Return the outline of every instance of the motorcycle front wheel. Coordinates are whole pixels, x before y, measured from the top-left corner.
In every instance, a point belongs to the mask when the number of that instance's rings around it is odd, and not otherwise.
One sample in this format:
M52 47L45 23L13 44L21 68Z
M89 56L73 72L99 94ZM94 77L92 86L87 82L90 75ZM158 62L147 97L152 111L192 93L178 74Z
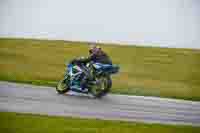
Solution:
M68 82L67 84L67 79L63 79L59 81L56 87L56 91L60 94L63 94L67 92L68 90L69 92Z

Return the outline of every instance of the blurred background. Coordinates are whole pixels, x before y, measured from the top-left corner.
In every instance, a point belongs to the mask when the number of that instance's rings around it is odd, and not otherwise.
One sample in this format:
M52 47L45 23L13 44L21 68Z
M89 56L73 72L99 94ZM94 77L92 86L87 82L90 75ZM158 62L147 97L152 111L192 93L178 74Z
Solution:
M200 0L153 0L149 1L145 0L108 0L86 0L82 1L78 0L27 0L0 0L0 37L12 37L35 38L70 40L77 41L91 41L109 43L131 44L157 46L187 48L200 48Z

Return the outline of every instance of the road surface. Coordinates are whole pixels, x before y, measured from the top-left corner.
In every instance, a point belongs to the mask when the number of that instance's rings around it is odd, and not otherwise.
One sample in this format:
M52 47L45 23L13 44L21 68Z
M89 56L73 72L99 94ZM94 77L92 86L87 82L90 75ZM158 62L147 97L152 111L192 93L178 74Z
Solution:
M171 99L150 97L136 96L116 95L110 94L101 99L93 99L86 96L80 96L60 95L56 93L55 88L49 87L45 87L5 82L0 82L0 112L18 112L25 113L42 114L46 114L56 116L70 116L84 118L93 118L109 120L113 120L132 121L152 123L173 124L200 126L200 102L195 102L183 100L177 100Z

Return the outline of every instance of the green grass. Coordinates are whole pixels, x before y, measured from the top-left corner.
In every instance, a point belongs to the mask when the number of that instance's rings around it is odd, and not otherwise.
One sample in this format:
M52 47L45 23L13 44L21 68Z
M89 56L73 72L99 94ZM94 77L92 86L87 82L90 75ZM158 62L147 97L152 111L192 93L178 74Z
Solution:
M136 123L128 122L114 121L110 121L91 119L84 119L65 117L53 117L37 115L25 114L13 113L9 113L1 112L0 115L0 132L3 133L161 133L159 132L166 133L199 133L200 131L200 127L184 126L163 125L159 124L148 124Z
M121 69L119 74L113 76L113 85L112 92L117 93L138 95L153 96L176 98L195 100L200 100L200 50L188 49L165 48L151 47L125 46L119 46L108 44L106 45L102 45L102 47L112 58L114 63L120 65ZM83 56L87 56L88 52L88 46L83 42L51 41L43 40L19 39L0 38L0 80L28 83L40 85L44 85L55 86L57 81L62 78L65 69L65 65L64 63L76 57Z

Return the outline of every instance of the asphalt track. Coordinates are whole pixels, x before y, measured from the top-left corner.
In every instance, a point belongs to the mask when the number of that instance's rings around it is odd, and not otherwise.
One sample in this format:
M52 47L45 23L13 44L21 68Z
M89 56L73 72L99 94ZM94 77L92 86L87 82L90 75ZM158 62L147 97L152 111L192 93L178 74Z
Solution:
M81 96L76 94L76 96L70 96L74 94L60 95L56 93L55 88L50 87L32 86L33 85L18 84L6 82L0 82L0 112L19 112L23 113L44 114L56 116L70 116L84 118L93 118L109 120L113 120L132 121L152 123L173 124L200 126L200 102L195 102L183 100L177 100L171 99L150 97L136 96L116 95L110 94L106 96L101 99L93 99L87 96Z

